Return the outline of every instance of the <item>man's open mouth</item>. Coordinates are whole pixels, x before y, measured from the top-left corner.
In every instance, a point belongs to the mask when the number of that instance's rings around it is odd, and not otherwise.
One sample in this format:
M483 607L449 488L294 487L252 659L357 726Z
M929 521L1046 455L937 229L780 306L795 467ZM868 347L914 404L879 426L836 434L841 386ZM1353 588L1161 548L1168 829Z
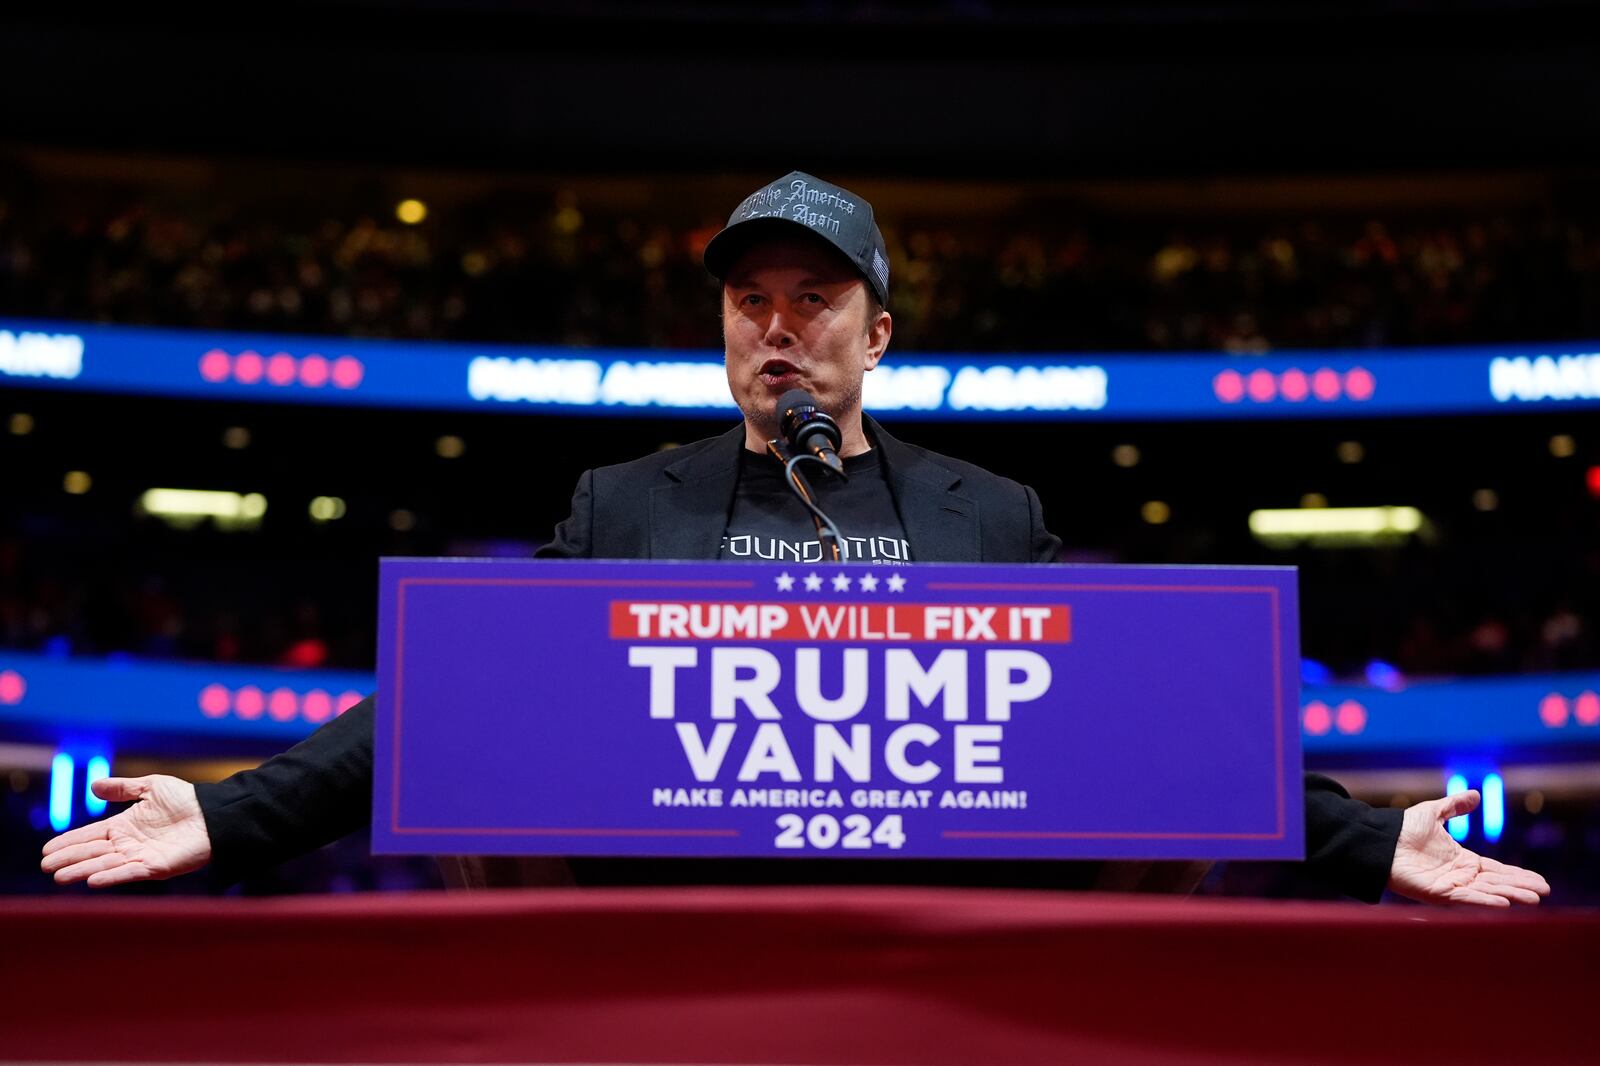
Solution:
M769 359L760 368L759 375L763 383L771 387L781 386L786 387L791 387L798 378L799 370L795 365L785 360L779 359Z

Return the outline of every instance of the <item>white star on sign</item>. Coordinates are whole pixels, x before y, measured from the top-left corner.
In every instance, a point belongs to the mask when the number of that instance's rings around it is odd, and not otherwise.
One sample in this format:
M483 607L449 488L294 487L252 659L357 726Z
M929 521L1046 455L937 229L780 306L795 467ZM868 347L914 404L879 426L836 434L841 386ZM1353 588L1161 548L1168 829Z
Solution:
M905 578L898 574L892 574L886 579L887 587L890 592L898 593L903 591L906 584Z
M848 591L851 585L851 581L848 575L839 572L832 580L833 591L841 592Z
M862 576L857 580L861 591L866 592L875 592L878 584L878 580L876 576L869 573Z
M779 591L791 591L793 587L795 579L785 571L775 578L776 586Z
M822 584L822 578L812 571L802 580L806 591L811 592L820 591Z

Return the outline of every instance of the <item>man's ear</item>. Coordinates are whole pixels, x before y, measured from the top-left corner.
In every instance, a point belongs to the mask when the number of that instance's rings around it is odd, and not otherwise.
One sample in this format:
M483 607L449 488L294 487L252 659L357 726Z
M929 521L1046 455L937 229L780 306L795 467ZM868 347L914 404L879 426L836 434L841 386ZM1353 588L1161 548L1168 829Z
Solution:
M868 328L867 335L868 345L865 360L865 370L870 371L875 368L885 353L892 334L892 316L886 311L880 311L875 322Z

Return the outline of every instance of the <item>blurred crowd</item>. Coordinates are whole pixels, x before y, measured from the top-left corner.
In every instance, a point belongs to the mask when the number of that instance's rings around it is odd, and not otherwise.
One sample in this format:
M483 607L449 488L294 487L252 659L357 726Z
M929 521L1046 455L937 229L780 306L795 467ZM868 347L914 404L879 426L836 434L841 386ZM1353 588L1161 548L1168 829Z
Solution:
M929 216L880 210L894 266L890 307L896 318L895 348L905 351L1230 350L1550 340L1600 335L1600 218L1544 208L1502 213L1293 214L1174 225L1145 215L1112 219L1052 202L996 217ZM0 202L0 314L174 326L587 346L716 347L720 342L714 290L698 261L726 206L709 202L676 214L601 210L566 191L539 197L495 196L436 208L411 225L388 214L271 210L120 197L113 204Z
M1600 636L1593 623L1600 615L1600 544L1594 543L1592 523L1538 537L1507 535L1494 541L1456 537L1388 549L1302 551L1293 557L1254 560L1300 565L1302 604L1302 646L1305 656L1324 665L1334 678L1389 685L1391 668L1402 677L1444 677L1548 672L1600 668Z
M119 188L88 195L0 177L0 315L184 327L587 346L718 347L716 288L699 263L702 247L721 225L721 199L629 210L592 203L573 189L513 194L504 190L427 205L369 193L366 211L328 208L352 200L351 190L272 201ZM1442 344L1600 337L1600 213L1556 209L1553 199L1517 210L1208 214L1180 226L1148 209L1113 218L1059 199L982 215L935 210L933 204L879 205L891 254L895 349L985 352L1098 350L1263 352L1278 348ZM0 646L57 652L369 668L373 544L361 544L360 562L274 564L247 551L195 563L193 535L111 551L62 552L23 527L0 522ZM1347 677L1373 658L1418 675L1594 667L1600 643L1587 620L1600 616L1589 590L1600 588L1600 556L1587 556L1584 575L1568 572L1583 552L1575 547L1545 584L1497 591L1478 577L1496 568L1426 550L1399 565L1393 553L1352 553L1351 570L1320 557L1302 562L1309 585L1331 574L1318 618L1308 621L1305 651ZM1371 600L1348 589L1381 590L1388 602L1377 625ZM1543 554L1536 546L1519 554L1519 580ZM450 544L411 544L417 554L442 554ZM1168 551L1183 531L1163 530Z
M377 536L356 556L276 558L274 549L254 548L236 535L146 530L119 533L91 553L0 535L0 647L65 656L110 656L370 670L373 661L377 554L475 555L473 544L432 536L389 542L380 552ZM1303 601L1316 606L1302 617L1302 650L1334 679L1386 681L1388 669L1407 677L1467 676L1600 668L1600 639L1592 620L1600 617L1600 543L1580 544L1575 536L1534 544L1427 546L1284 553L1230 549L1228 562L1299 565ZM1097 550L1085 557L1110 562L1190 562L1181 543L1208 534L1199 526L1167 532L1175 548L1165 556L1142 548L1133 557ZM538 542L499 541L499 554L531 554Z
M61 656L127 656L150 659L369 669L375 659L372 626L376 565L352 566L346 561L261 559L235 553L231 559L207 552L205 531L166 538L160 546L146 534L123 532L121 549L105 544L88 554L0 534L0 646ZM139 541L138 550L127 552L127 540ZM212 556L197 561L194 552Z

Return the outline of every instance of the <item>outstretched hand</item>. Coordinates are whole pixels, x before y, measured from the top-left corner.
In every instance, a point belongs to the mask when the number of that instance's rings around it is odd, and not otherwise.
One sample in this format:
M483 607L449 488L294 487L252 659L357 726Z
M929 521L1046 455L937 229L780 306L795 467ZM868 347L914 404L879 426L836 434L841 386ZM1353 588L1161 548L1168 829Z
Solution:
M132 806L111 817L70 830L44 843L41 870L53 874L58 885L86 881L90 887L98 888L136 881L165 879L198 869L211 859L211 843L193 784L164 774L134 778L106 778L93 782L94 795L111 802L133 802Z
M1445 824L1449 819L1470 813L1479 804L1479 792L1471 790L1415 805L1406 809L1387 887L1398 894L1427 903L1508 907L1513 903L1536 905L1550 892L1550 885L1537 873L1480 856L1459 844L1449 833Z

